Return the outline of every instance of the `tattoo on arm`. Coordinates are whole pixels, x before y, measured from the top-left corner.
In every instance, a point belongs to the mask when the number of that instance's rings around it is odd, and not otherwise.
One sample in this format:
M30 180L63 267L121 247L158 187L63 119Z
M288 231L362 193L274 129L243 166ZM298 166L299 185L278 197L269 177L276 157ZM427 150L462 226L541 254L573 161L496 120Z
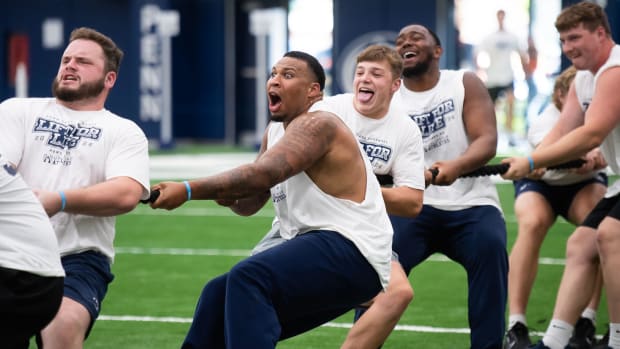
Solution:
M338 125L333 116L304 116L294 120L288 125L285 135L271 148L258 157L254 163L243 165L220 174L196 181L195 197L205 199L236 198L246 197L264 191L294 175L307 169L316 163L326 154L335 138Z

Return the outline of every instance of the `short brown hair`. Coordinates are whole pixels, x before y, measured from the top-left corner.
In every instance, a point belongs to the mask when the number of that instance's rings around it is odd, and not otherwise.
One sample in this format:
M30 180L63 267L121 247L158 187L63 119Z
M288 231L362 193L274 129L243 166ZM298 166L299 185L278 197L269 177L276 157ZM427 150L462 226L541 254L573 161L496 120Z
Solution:
M378 62L386 60L390 66L392 74L394 79L400 78L402 74L403 66L402 58L400 56L394 49L388 46L384 45L370 45L361 52L357 57L356 63L365 62Z
M560 100L560 97L566 96L569 90L571 84L574 79L577 69L573 66L569 66L559 75L557 77L554 84L553 92L552 96L552 100L555 106L560 110L561 110L563 106Z
M560 32L575 28L582 23L584 27L591 32L595 31L599 26L603 27L608 36L611 36L611 31L607 16L602 7L592 2L582 1L564 9L557 18L555 24L556 29Z
M69 42L80 39L93 41L100 45L103 51L105 60L105 73L112 71L118 73L123 56L123 52L115 43L111 38L91 28L82 27L72 30L70 37Z

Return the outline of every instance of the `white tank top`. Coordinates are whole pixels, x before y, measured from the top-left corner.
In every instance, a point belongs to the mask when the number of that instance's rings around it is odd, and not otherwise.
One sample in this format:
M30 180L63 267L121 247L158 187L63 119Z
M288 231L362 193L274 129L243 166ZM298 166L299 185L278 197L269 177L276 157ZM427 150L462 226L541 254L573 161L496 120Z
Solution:
M469 144L462 117L462 112L465 92L463 82L463 71L447 70L441 70L439 80L436 86L428 90L420 92L409 91L402 83L399 91L394 95L406 110L408 115L417 123L422 134L424 149L424 157L427 168L437 161L441 161L453 159L459 156L468 148ZM491 205L497 207L501 211L498 195L494 184L488 176L468 178L459 178L452 185L446 186L429 185L424 194L424 204L445 210L459 210L482 205Z
M615 45L611 52L609 57L605 63L601 66L595 75L588 71L581 70L577 72L574 81L577 97L581 107L584 112L584 114L591 102L596 89L597 78L606 70L611 67L620 66L620 45ZM620 125L617 125L606 137L600 147L602 153L609 166L615 174L620 174ZM610 197L614 196L620 192L620 181L616 181L607 189L606 197Z
M360 155L364 160L367 178L365 199L360 203L335 197L325 193L308 177L306 173L302 172L271 188L271 193L277 217L280 223L280 233L283 238L290 239L297 235L316 230L328 230L337 232L352 241L376 271L383 287L387 287L390 272L393 230L386 211L379 184L375 179L371 166L360 147ZM268 149L274 145L284 134L284 129L282 123L271 123L268 132Z

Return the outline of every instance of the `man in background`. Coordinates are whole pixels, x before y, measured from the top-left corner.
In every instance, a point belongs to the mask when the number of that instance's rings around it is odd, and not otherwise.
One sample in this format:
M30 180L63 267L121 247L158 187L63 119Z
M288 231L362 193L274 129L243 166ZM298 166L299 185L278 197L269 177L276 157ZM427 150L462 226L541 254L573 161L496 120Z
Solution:
M483 67L486 75L485 82L493 103L497 104L499 96L505 96L504 121L504 131L508 139L508 144L512 147L517 145L517 137L515 133L513 124L515 99L514 92L514 85L515 73L513 69L512 58L513 54L517 54L520 59L522 67L528 76L531 72L527 72L528 62L528 58L527 53L520 43L516 35L506 30L504 23L506 14L504 10L498 10L496 14L498 25L498 30L492 33L485 38L477 48L477 64L481 60L480 53L484 53L488 59L488 67Z

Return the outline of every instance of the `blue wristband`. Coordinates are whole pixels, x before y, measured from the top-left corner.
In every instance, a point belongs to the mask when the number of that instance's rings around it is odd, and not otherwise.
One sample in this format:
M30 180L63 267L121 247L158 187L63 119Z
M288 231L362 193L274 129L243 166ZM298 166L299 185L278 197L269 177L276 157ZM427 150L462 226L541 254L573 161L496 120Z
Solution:
M60 211L64 211L64 210L66 206L66 197L64 191L60 191L57 193L59 193L61 200L61 206Z
M529 171L532 172L535 168L534 164L534 160L533 160L532 156L528 156L527 158L529 162Z
M183 181L183 182L185 185L187 193L187 201L190 201L191 199L191 194L192 194L190 185L189 185L188 181Z

